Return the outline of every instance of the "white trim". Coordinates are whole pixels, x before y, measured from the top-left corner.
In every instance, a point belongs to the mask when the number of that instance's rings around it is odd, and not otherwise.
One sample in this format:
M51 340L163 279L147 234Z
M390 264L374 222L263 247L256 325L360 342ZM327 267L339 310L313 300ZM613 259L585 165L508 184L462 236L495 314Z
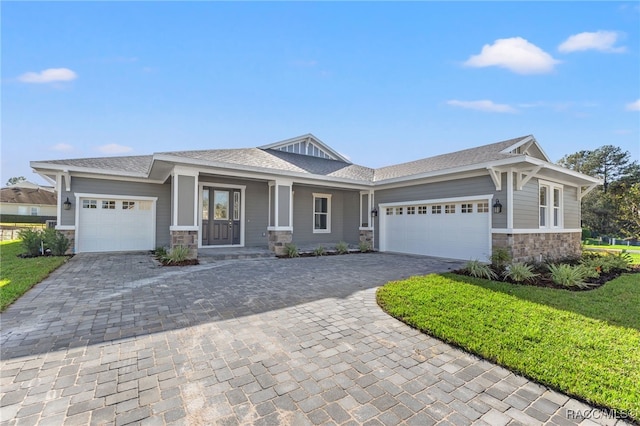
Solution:
M71 176L68 171L64 171L61 175L63 178L64 176L65 188L66 192L70 192L71 190Z
M507 228L513 228L514 219L513 204L513 198L514 194L513 187L513 171L509 170L507 173L507 205L506 209L507 219Z
M577 194L577 201L582 201L580 200L599 185L597 184L593 184L586 187L579 187L576 194Z
M293 226L268 226L267 229L269 231L289 231L293 232Z
M398 202L383 203L379 204L380 210L387 207L406 206L426 204L435 204L451 202L474 201L483 200L492 200L494 196L493 194L484 194L482 195L473 195L461 197L441 198L436 199L418 200L412 200L408 201ZM383 216L383 213L379 211L379 218Z
M516 177L516 190L523 190L524 186L528 183L530 179L534 177L544 166L538 166L531 170L518 171Z
M312 233L317 234L323 233L326 234L331 233L331 219L332 215L331 208L331 204L332 194L320 193L312 193L313 204L312 207ZM316 198L327 198L327 229L315 229L315 215L317 214L315 208L315 202ZM319 212L320 215L324 212Z
M501 182L502 171L498 170L491 166L490 166L486 168L495 186L496 191L501 191L501 190L502 180Z
M197 231L199 227L195 226L170 226L169 230L172 231Z
M76 228L75 225L56 225L55 228L57 230L71 230L75 231Z
M76 198L94 198L107 199L130 200L153 201L157 201L158 197L141 196L127 195L101 194L95 193L75 193Z
M491 232L495 234L528 234L551 233L577 233L583 231L579 228L571 228L565 229L555 228L551 229L547 228L521 229L511 229L503 228L505 229L496 228L492 228Z
M174 165L172 173L175 175L176 174L180 175L187 176L197 177L199 173L199 170L195 168L178 165Z
M197 187L198 188L197 205L197 222L198 226L196 227L198 231L198 248L204 248L231 247L245 247L245 203L246 185L240 185L219 183L199 180ZM240 244L224 245L210 245L204 246L202 243L202 220L201 197L204 186L219 188L237 189L240 190Z
M62 206L63 200L62 202L61 180L62 179L60 174L58 173L56 176L56 183L55 185L57 197L56 204L56 209L57 223L60 224L61 222Z
M139 173L116 170L100 169L88 167L84 167L62 164L56 164L44 162L30 162L30 166L35 169L42 169L55 171L74 172L85 172L98 175L108 175L125 176L145 178L148 173Z
M563 229L564 223L564 185L554 182L538 179L538 223L540 223L540 188L544 187L548 188L548 192L547 196L548 200L546 215L545 220L546 225L544 226L540 225L540 229L553 229L551 230ZM555 194L554 196L555 189L560 189L560 194L558 221L558 225L553 224L554 213L555 207L554 208Z

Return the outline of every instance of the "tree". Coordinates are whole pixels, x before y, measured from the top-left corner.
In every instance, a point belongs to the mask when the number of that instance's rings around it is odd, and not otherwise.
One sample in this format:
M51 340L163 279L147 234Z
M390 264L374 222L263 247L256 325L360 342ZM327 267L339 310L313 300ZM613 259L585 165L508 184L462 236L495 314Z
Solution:
M25 182L26 180L27 179L23 176L19 176L17 177L13 177L9 178L6 184L6 186L12 186L22 182Z

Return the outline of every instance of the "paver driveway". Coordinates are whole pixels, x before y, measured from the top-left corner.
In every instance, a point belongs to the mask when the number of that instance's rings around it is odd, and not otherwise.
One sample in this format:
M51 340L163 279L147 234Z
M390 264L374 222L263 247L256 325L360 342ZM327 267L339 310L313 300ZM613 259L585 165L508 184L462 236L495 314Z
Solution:
M279 260L275 259L222 261L182 268L159 268L147 255L141 254L78 255L2 313L2 424L14 424L312 424L504 424L577 423L567 419L567 410L584 410L590 407L475 358L412 329L381 312L375 301L375 288L392 279L454 268L459 264L430 258L375 254Z

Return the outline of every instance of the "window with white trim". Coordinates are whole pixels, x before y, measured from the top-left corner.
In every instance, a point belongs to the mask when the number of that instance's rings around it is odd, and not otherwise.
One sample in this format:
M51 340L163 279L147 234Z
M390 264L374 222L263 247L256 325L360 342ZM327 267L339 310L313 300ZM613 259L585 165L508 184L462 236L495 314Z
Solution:
M427 214L427 206L421 205L423 206L418 206L418 214Z
M91 200L85 199L84 201L83 199L83 203L82 207L86 209L96 209L97 207L97 200Z
M562 185L544 182L539 182L539 224L540 228L561 228L563 225L562 220L563 216L562 201L562 197L563 189Z
M389 207L387 207L386 210L386 215L393 215L393 210L394 212L393 208Z
M411 206L407 207L407 215L414 215L415 213L415 206Z
M135 202L133 201L123 201L122 204L122 209L125 210L133 210L135 207Z
M114 205L116 204L115 200L103 200L102 203L102 209L107 209L111 210L115 209L116 206Z
M396 215L402 215L403 213L403 207L396 207Z
M440 205L433 205L431 209L431 213L434 214L441 214L442 212L442 206Z
M314 233L331 233L331 194L313 194L313 203L314 207L313 214L314 215L313 219L314 223L313 228Z
M456 205L454 204L446 204L445 207L445 214L454 214L456 209Z
M484 202L482 203L478 203L477 206L477 212L480 213L488 213L489 211L489 204L488 202Z
M463 203L462 205L461 203L461 213L473 213L473 204L468 203L470 204Z

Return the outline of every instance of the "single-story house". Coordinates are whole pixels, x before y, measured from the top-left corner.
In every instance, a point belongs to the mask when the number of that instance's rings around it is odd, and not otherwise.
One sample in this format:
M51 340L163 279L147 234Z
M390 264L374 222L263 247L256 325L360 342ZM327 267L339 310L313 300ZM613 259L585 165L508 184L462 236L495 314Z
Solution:
M48 220L56 220L57 207L57 198L54 187L43 186L33 183L27 181L23 181L14 185L6 187L0 189L0 214L2 218L1 222L44 223Z
M580 253L580 198L601 183L598 179L553 164L533 136L525 136L442 155L375 169L355 164L311 134L254 148L161 152L150 155L42 161L31 161L31 168L54 183L59 194L57 208L58 228L72 240L74 252L98 252L153 249L159 247L189 246L195 256L199 248L218 247L268 247L276 253L283 253L288 242L300 247L329 246L341 241L356 245L365 241L378 251L486 260L495 247L506 247L516 259L525 259L574 255Z

